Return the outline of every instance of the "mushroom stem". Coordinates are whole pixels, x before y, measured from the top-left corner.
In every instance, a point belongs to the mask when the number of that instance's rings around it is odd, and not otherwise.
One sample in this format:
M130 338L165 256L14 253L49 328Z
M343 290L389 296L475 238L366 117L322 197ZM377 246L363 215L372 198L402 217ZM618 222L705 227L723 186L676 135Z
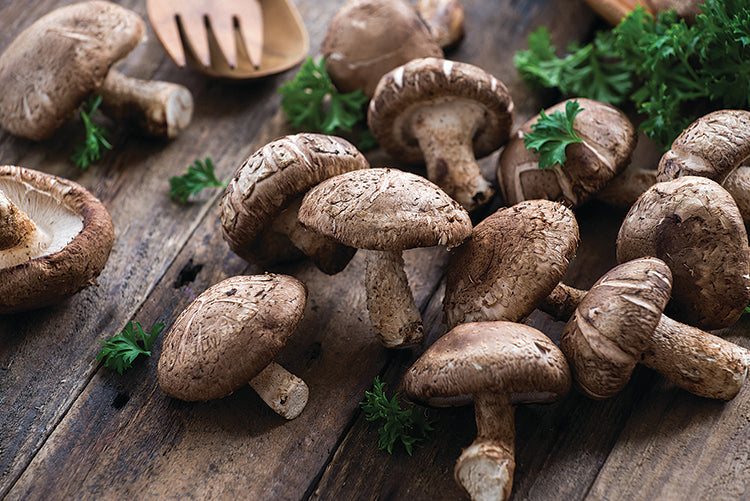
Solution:
M39 256L49 245L51 238L47 233L39 228L30 217L13 202L4 192L0 189L0 251L4 251L0 257L0 266L7 267L22 263Z
M663 375L674 384L701 397L729 400L736 396L745 381L750 363L750 353L747 349L699 329L676 321L662 314L654 331L648 340L648 345L639 362ZM538 308L560 320L567 321L571 316L587 292L560 283Z
M474 395L477 436L474 442L462 452L455 465L454 474L456 480L467 492L473 501L507 500L511 492L515 467L514 454L515 429L514 420L514 411L509 395L490 393L479 393Z
M290 420L298 416L302 411L307 403L309 392L308 386L303 380L289 372L276 362L273 361L248 383L268 405L278 414L285 418Z
M128 77L111 68L98 92L102 95L102 111L114 119L119 120L133 121L147 133L172 139L191 122L193 110L193 98L189 90L181 85L168 82L142 80Z
M274 230L287 236L293 245L309 258L323 273L334 274L342 270L341 263L347 263L357 250L343 245L319 233L307 229L300 224L297 216L303 197L298 197L274 219L272 224Z
M482 123L484 115L482 107L467 100L458 100L454 102L445 102L424 107L414 113L412 121L413 130L424 155L428 179L442 188L445 192L469 211L486 202L494 195L494 189L487 180L483 177L475 158L473 148L473 140L478 124Z
M383 345L388 348L401 348L421 343L423 339L423 330L421 314L414 301L413 297L404 268L404 261L400 251L387 251L367 250L365 280L367 307L371 322L378 338Z

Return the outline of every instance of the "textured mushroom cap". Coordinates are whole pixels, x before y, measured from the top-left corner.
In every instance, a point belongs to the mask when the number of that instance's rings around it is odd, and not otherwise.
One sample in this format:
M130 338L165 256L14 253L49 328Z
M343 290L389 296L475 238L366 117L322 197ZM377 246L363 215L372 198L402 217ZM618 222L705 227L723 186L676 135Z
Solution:
M655 184L640 196L626 216L619 231L617 241L617 260L622 263L639 257L650 256L661 258L671 269L674 283L671 301L667 308L668 315L677 320L706 329L726 327L737 320L750 300L750 252L746 230L740 213L732 197L716 182L703 177L685 176L674 180Z
M750 155L750 111L742 110L719 110L701 117L691 124L676 138L671 147L660 159L657 177L657 182L666 181L687 175L704 176L720 183Z
M247 383L270 363L292 334L304 312L307 294L305 285L295 278L284 275L265 274L261 275L231 277L207 289L183 311L165 336L157 370L160 387L168 395L188 401L203 401L226 396Z
M301 196L312 187L326 179L339 174L357 169L365 169L370 166L364 156L346 140L332 136L305 133L280 138L265 145L248 158L238 169L229 184L220 202L222 233L231 250L247 261L264 264L299 258L303 255L292 243L287 236L271 229L271 223L292 201ZM353 252L346 252L348 262Z
M110 216L103 204L82 186L74 182L38 171L15 166L0 166L0 190L36 223L38 227L52 237L45 254L19 263L16 256L5 261L0 250L0 313L10 313L33 309L54 304L86 287L96 283L96 278L105 266L114 241L114 230Z
M611 105L587 99L577 98L582 110L574 118L573 129L581 139L582 143L568 145L566 149L566 162L561 166L557 165L547 169L538 168L539 155L527 149L524 143L524 135L530 132L540 115L535 116L524 124L511 138L498 160L497 179L507 204L512 205L525 200L542 198L557 201L573 207L579 206L601 190L615 176L628 166L637 140L637 131L625 114ZM544 111L548 115L557 111L564 112L568 99Z
M71 118L83 101L101 85L111 65L133 50L145 33L145 23L137 14L114 3L103 1L90 1L69 5L55 10L40 18L16 37L0 56L0 86L4 90L0 94L0 125L12 134L33 140L41 140L50 136L58 127Z
M433 398L445 398L459 395L492 392L509 394L514 401L522 400L513 395L529 396L537 394L558 396L568 392L571 381L570 370L563 354L551 340L539 331L527 325L508 322L496 321L461 324L450 331L436 341L414 363L404 376L403 382L406 393L410 398L421 401L427 401Z
M389 71L413 59L425 57L443 57L443 52L411 5L403 0L351 0L340 8L332 19L322 45L321 51L326 60L326 69L336 87L343 92L351 92L361 88L367 96L372 96L380 78Z
M649 339L660 320L664 308L669 300L672 284L672 277L669 267L661 260L654 258L643 258L624 263L612 269L599 279L585 296L564 328L560 346L570 364L576 382L586 394L593 398L607 398L619 392L626 384L641 355L648 347Z
M409 248L442 245L449 247L457 246L470 235L472 226L467 212L456 202L430 181L417 175L393 169L378 168L350 172L329 179L310 190L304 198L298 214L301 225L355 248L388 251L404 250Z
M501 320L517 322L528 316L562 279L577 249L580 231L572 211L559 203L546 200L525 201L512 207L500 209L475 226L470 237L453 252L447 269L446 288L443 304L445 321L449 329L466 322Z
M408 162L418 163L423 161L423 155L418 142L411 129L411 117L416 111L432 104L443 103L453 100L471 101L484 107L484 121L477 129L473 142L475 157L480 158L496 150L507 140L512 126L514 105L505 85L490 74L478 67L465 63L436 58L424 58L411 61L387 73L380 81L368 108L368 125L382 148L394 158Z

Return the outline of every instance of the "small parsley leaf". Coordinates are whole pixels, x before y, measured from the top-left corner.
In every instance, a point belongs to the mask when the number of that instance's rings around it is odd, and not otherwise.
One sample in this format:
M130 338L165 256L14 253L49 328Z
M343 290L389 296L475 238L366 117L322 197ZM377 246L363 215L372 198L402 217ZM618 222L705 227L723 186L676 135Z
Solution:
M164 327L164 323L156 323L146 335L140 323L130 321L122 332L104 341L99 341L105 345L97 355L96 360L100 363L103 359L105 367L115 370L120 374L131 367L133 362L141 354L151 356L151 349L157 337Z
M524 143L527 149L540 154L539 168L544 169L557 164L562 165L565 161L565 150L568 145L582 142L581 138L576 134L573 128L573 123L576 116L582 109L576 99L566 102L564 113L556 111L548 116L542 109L539 120L531 126L532 131L524 135Z
M220 180L216 177L213 162L208 156L202 163L199 158L195 160L194 164L188 167L185 174L181 176L177 176L169 178L170 188L170 197L175 200L183 204L187 203L189 197L199 192L203 189L211 187L217 187L226 188L227 183Z
M97 110L101 103L102 99L101 95L91 96L80 112L80 116L84 126L85 136L84 142L75 147L71 160L79 169L84 170L93 163L101 159L105 149L112 150L112 146L105 137L109 134L105 128L93 122L91 117Z
M385 384L376 376L374 380L373 391L365 391L365 400L360 403L367 421L374 421L383 420L384 422L379 430L379 436L378 445L380 450L385 450L392 455L394 445L399 441L410 456L413 452L413 446L427 437L428 432L434 430L432 420L423 412L414 407L402 409L399 400L398 393L389 399L384 390Z

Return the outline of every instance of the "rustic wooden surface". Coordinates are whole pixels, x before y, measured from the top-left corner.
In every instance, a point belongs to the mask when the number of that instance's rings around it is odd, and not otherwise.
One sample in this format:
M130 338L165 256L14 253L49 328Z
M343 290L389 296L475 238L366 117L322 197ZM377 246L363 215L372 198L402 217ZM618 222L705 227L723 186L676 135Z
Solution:
M279 111L278 85L292 78L295 70L259 81L232 83L216 81L174 67L149 29L148 38L119 67L125 74L180 82L192 90L197 105L193 124L172 142L142 138L121 127L114 130L114 150L101 162L82 173L68 163L69 146L77 140L79 124L74 120L47 141L36 144L0 132L0 163L34 168L76 180L97 195L110 210L116 229L115 247L98 284L53 308L0 318L0 498L15 499L465 499L452 474L454 461L476 433L471 407L430 410L437 423L433 436L410 456L399 450L392 455L376 450L377 430L364 419L357 404L379 373L392 391L421 348L390 353L375 341L364 306L363 259L357 255L344 272L329 278L304 261L276 267L272 271L296 275L309 287L309 303L299 330L277 360L307 381L312 393L303 415L289 423L271 412L248 387L216 402L186 403L166 397L157 386L155 370L162 341L157 341L152 358L140 359L122 376L95 362L100 343L134 320L146 326L162 321L169 327L179 313L200 291L228 276L265 271L231 254L218 232L217 190L204 193L186 207L168 200L168 177L181 174L196 158L212 157L221 176L230 176L243 159L272 138L291 132ZM647 369L638 369L628 387L616 398L596 403L573 391L555 404L522 406L517 409L517 464L512 499L750 499L750 391L746 388L730 403L705 400L677 389ZM549 27L558 45L585 38L599 21L579 0L466 0L467 38L449 57L481 66L506 82L515 101L518 125L556 97L530 91L516 76L511 55L524 46L527 34L541 24ZM596 202L577 211L583 243L565 281L587 288L615 262L613 243L623 213ZM406 252L407 269L430 341L446 331L441 321L442 278L448 255L443 249L432 248ZM23 2L1 0L0 5L0 47L4 48L20 30L48 11L69 2L54 0ZM296 0L311 37L311 55L317 55L327 24L344 0ZM558 340L563 325L536 311L528 321ZM744 320L722 333L747 348L749 323ZM120 3L146 17L143 1L125 0ZM368 154L374 165L394 165L379 151ZM493 175L496 153L480 163L488 177Z

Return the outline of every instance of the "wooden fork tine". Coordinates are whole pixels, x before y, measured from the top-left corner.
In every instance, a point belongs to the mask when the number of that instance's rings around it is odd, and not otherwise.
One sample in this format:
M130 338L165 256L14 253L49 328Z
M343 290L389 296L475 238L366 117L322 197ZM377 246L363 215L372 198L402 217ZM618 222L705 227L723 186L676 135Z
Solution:
M173 7L166 2L159 0L148 0L146 5L149 19L154 27L157 35L166 51L172 60L180 67L184 67L186 63L185 54L183 50L182 42L176 22Z
M200 62L207 67L211 64L206 25L204 18L206 14L200 7L195 9L187 9L190 3L184 4L185 11L178 14L178 19L182 28L183 44L187 50L191 50Z
M220 49L223 54L226 61L232 69L237 66L237 48L235 43L234 30L234 19L229 16L212 15L209 19L211 30Z
M248 53L251 62L255 68L260 68L263 50L264 36L263 12L259 0L233 0L226 3L231 5L232 10L238 22L240 34Z

